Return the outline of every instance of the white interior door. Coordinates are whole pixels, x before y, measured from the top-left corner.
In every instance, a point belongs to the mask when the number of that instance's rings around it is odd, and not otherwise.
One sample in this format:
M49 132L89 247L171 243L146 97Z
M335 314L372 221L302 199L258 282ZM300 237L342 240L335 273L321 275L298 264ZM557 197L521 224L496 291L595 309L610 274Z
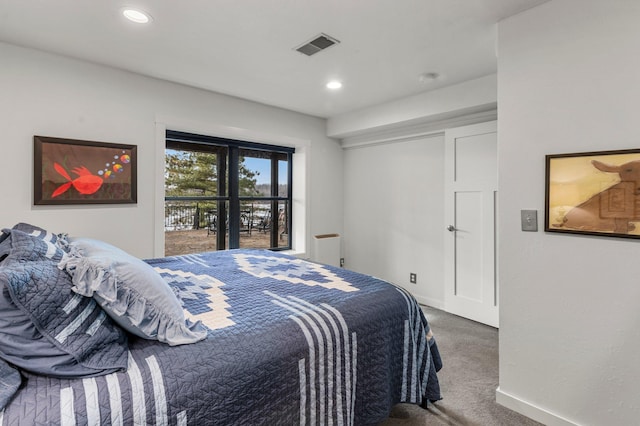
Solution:
M496 271L496 208L497 186L497 126L495 121L448 130L445 134L445 237L445 310L454 314L493 326L498 328L498 287Z

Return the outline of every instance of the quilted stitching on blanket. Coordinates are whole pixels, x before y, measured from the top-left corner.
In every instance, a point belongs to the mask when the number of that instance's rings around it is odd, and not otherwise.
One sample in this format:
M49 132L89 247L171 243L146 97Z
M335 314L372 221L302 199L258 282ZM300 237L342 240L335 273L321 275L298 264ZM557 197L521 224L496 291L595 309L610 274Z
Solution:
M61 380L27 375L27 383L3 413L5 424L36 423L61 423L61 416L70 415L76 424L98 423L151 424L249 424L253 425L296 424L376 424L386 418L392 405L398 402L423 403L441 398L435 368L440 365L435 338L427 342L428 324L415 300L406 291L377 279L343 269L313 264L281 254L264 251L234 250L148 260L168 283L178 288L188 316L200 319L209 329L207 339L197 343L175 347L140 339L130 340L128 371L82 380Z

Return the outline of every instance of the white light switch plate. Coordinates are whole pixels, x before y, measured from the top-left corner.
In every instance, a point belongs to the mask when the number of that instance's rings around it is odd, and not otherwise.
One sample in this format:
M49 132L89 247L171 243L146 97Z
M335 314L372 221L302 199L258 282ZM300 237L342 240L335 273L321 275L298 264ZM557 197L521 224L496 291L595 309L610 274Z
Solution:
M537 210L521 210L521 225L522 231L526 231L535 232L538 230L537 215Z

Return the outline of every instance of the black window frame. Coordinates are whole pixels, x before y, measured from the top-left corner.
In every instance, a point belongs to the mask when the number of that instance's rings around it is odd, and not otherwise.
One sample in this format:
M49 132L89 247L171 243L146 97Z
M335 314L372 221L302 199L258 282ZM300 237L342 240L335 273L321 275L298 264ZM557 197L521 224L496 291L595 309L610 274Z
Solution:
M216 201L218 205L218 217L228 217L228 228L225 220L218 220L217 225L217 250L232 249L240 248L240 219L242 202L258 201L263 202L267 201L271 202L271 209L272 225L270 229L270 251L292 250L292 226L293 220L292 211L293 189L293 156L295 148L191 133L172 130L166 130L165 147L172 149L183 149L196 151L200 148L205 151L209 148L216 147L218 154L218 187L216 196L192 196L164 197L165 205L167 201ZM241 150L260 151L272 157L271 174L271 196L240 196L239 191L239 159ZM287 196L279 196L278 174L278 162L284 155L288 164L287 173ZM278 245L282 242L275 213L278 212L280 203L284 203L285 213L285 233L287 237L285 245ZM229 236L228 247L226 239L227 231ZM229 180L222 178L226 174Z

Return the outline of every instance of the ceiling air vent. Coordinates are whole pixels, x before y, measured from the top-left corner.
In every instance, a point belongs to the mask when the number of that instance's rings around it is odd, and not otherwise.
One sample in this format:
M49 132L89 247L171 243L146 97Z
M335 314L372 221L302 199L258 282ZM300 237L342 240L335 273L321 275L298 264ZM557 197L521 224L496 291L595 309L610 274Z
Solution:
M336 39L331 37L325 34L321 33L310 41L303 44L295 49L295 50L308 56L311 56L340 42Z

